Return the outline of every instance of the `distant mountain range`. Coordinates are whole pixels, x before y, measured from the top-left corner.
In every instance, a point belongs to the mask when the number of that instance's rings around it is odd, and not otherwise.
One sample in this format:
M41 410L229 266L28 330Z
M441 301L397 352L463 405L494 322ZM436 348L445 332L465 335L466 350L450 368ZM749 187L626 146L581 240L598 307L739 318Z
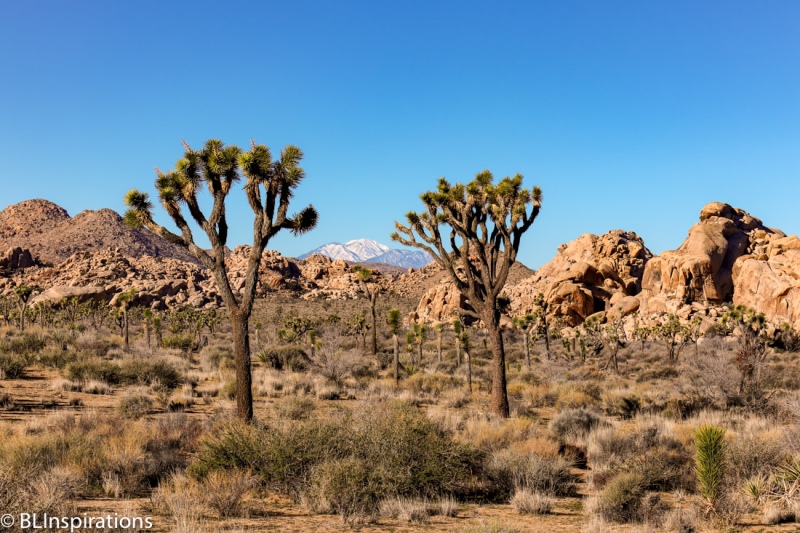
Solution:
M422 251L414 251L398 249L392 249L385 245L373 240L363 239L348 241L343 244L334 242L326 244L299 256L298 259L304 259L310 255L319 254L324 255L332 259L342 259L346 261L360 263L366 262L381 263L407 268L419 268L431 262L432 258L426 253Z

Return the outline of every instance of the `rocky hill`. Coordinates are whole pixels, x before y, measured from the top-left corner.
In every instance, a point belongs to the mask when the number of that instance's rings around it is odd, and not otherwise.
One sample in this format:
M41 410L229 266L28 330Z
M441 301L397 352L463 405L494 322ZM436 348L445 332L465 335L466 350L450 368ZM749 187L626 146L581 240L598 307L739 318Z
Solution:
M136 257L146 256L175 259L192 263L198 262L185 250L144 229L133 230L125 226L120 215L111 209L84 211L72 217L61 207L47 200L33 199L9 206L0 212L0 251L18 247L29 250L34 257L43 262L54 264L61 263L75 253L85 251L98 251L110 248L117 249L125 256Z

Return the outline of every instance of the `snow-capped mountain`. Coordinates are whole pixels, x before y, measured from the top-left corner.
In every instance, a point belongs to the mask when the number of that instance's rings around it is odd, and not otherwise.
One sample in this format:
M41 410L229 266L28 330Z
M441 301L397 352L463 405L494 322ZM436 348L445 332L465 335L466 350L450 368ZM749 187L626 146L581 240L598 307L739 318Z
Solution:
M406 268L419 268L426 265L431 262L431 258L426 252L420 251L414 251L394 249L369 259L367 262L383 263Z
M365 239L358 239L343 243L329 243L324 245L298 257L300 260L314 254L320 254L331 258L354 262L378 262L396 266L418 268L426 265L432 260L425 252L396 249L392 249L385 245L376 241Z

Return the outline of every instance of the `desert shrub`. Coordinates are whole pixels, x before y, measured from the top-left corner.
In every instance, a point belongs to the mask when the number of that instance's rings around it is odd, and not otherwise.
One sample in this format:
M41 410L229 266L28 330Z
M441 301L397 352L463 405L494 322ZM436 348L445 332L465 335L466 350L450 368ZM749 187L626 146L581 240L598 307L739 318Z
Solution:
M726 451L727 473L731 479L740 482L754 477L765 476L784 462L788 454L782 434L774 429L759 432L756 428L745 428L735 434L734 438L726 443Z
M78 357L76 353L62 350L59 348L45 351L38 355L37 359L42 365L54 368L61 369L65 368L70 363L77 361Z
M380 516L386 518L400 519L409 523L422 523L427 522L429 515L438 514L438 509L427 501L414 498L400 498L396 497L382 500L379 506L380 512Z
M641 403L640 399L636 394L628 392L610 391L602 394L602 406L605 413L610 416L617 416L624 419L629 419L634 417L639 411L641 407Z
M312 481L305 495L305 500L311 504L312 509L320 510L324 509L332 511L341 516L344 522L350 522L354 517L376 515L378 504L385 491L382 486L377 474L370 465L362 458L351 456L338 460L329 460L316 465L312 471Z
M251 470L266 486L297 498L304 497L313 508L320 509L328 504L349 519L351 513L370 514L376 511L377 502L389 495L409 497L433 497L439 494L469 495L477 483L477 475L481 472L483 455L472 446L456 442L440 427L426 417L419 409L396 403L383 403L365 407L356 413L346 412L324 420L309 420L271 427L235 423L220 428L207 439L189 470L191 475L201 479L214 470L236 468ZM331 491L355 500L347 503Z
M663 520L663 528L666 532L673 533L695 533L699 530L697 513L691 508L676 508L666 513Z
M231 347L227 345L211 344L203 349L200 354L200 359L203 370L207 372L215 372L222 369L233 368L233 363L234 359Z
M585 436L602 422L600 417L592 411L585 409L577 408L579 409L565 409L554 416L549 425L551 432L559 439L564 441L569 440L578 439Z
M22 355L4 354L0 354L0 375L5 379L17 379L22 377L29 363L26 357Z
M10 339L5 346L5 350L10 353L21 355L32 354L37 353L44 349L47 344L47 338L36 333L26 333L21 336Z
M204 502L222 518L237 516L241 513L243 499L247 493L257 486L258 479L249 472L237 470L225 471L220 470L212 472L203 480L201 488Z
M604 519L613 522L619 523L640 522L644 518L643 498L646 492L643 479L637 473L622 473L612 478L597 497L594 503L594 512Z
M298 345L285 345L283 346L271 346L264 349L257 353L256 356L262 363L269 367L279 370L287 369L297 372L307 371L310 361L305 352Z
M404 382L405 386L411 390L431 394L440 394L446 390L458 388L463 386L464 380L451 375L436 373L419 372L411 376Z
M308 418L315 408L316 406L313 400L306 398L300 398L292 396L285 399L278 404L277 408L277 412L280 417L291 420L300 420Z
M119 346L119 343L105 338L99 338L94 335L82 335L73 341L73 346L75 350L79 355L91 358L101 358L107 356L109 351L113 348Z
M553 501L550 496L525 489L519 489L515 491L510 503L512 508L520 514L534 514L541 515L550 513L552 509Z
M364 373L365 361L358 350L341 350L323 346L323 348L317 352L317 356L313 363L313 367L315 371L338 386L342 386L345 378L348 376L355 376Z
M97 359L90 359L83 361L78 361L70 363L66 366L65 371L68 379L84 382L91 380L96 380L105 382L109 384L116 385L120 384L122 380L119 365L111 362Z
M136 384L151 385L158 384L162 387L169 389L173 389L179 386L183 381L180 371L168 362L160 360L131 359L121 363L119 371L121 381L128 384Z
M96 380L90 380L81 386L81 391L85 393L90 394L106 395L113 394L113 388L108 384L102 381Z
M191 350L194 344L192 335L174 335L170 336L167 336L162 339L162 347L170 349L175 349L187 352Z
M235 379L233 379L228 381L223 384L220 390L220 395L225 398L231 400L235 399L237 387L237 383Z
M120 399L118 404L117 409L121 416L128 419L139 419L148 414L152 408L153 403L151 398L144 394L130 394Z
M496 452L488 459L485 467L487 474L493 485L497 497L503 499L507 498L516 490L523 489L533 492L537 492L554 496L570 496L575 494L577 478L571 472L571 463L561 458L546 458L531 454L525 455L509 449Z
M12 408L15 404L12 396L7 393L0 393L0 408Z
M466 526L458 529L458 533L521 533L522 530L512 524L495 520L487 522L481 521L479 524Z
M786 523L791 523L797 521L796 511L794 509L790 509L773 505L767 505L764 510L764 520L767 525L776 525Z

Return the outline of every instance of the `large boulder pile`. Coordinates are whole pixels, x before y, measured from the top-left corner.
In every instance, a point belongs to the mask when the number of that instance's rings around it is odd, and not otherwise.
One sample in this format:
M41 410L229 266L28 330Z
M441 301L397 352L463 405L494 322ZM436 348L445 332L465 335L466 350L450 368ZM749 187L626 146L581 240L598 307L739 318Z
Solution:
M585 234L573 241L560 246L554 259L537 271L535 275L519 283L507 286L505 291L511 300L510 311L513 316L534 312L536 308L534 301L539 293L543 296L551 319L560 318L570 325L577 325L594 313L608 310L625 298L636 295L640 289L645 266L653 256L636 233L619 230L613 230L603 235ZM639 306L628 298L620 307L630 312Z
M643 310L649 314L682 312L687 314L691 306L702 308L712 308L731 301L734 295L733 271L735 262L741 257L755 252L769 240L786 236L782 232L765 227L760 220L725 203L711 202L701 210L700 221L691 228L683 244L676 250L667 251L649 261L645 269L641 297Z
M800 239L795 235L785 237L778 232L760 232L755 234L752 253L738 257L732 268L733 304L746 306L763 313L774 322L789 324L800 332Z

